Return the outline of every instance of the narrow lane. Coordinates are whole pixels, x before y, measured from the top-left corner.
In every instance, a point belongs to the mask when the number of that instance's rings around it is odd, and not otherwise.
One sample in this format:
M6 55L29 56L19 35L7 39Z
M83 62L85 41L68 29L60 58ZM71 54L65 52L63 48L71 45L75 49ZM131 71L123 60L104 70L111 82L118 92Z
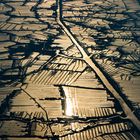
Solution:
M140 122L129 107L128 106L124 100L120 95L118 92L103 73L100 69L95 63L97 63L94 59L94 63L83 48L77 41L72 34L68 29L63 22L62 13L62 0L58 0L57 3L58 8L57 11L57 22L67 35L71 40L77 47L81 53L83 57L83 59L94 71L98 76L104 85L113 95L118 101L120 104L126 115L128 119L132 121L139 131L140 131Z

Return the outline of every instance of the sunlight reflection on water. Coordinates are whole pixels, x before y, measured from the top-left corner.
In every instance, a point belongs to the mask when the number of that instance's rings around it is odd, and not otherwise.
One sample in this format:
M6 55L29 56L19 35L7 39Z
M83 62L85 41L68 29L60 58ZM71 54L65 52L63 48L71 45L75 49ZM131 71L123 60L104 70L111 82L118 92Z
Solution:
M65 91L66 101L66 105L65 114L68 116L72 116L73 114L73 110L72 99L70 93L70 92L67 87L63 87L64 91Z

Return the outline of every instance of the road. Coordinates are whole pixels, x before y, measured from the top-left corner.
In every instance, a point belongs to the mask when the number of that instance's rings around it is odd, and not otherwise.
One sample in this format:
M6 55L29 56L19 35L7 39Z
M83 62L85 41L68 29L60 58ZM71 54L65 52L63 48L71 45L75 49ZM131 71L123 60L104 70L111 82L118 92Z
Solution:
M140 131L140 122L136 116L134 114L127 104L121 96L119 92L115 89L114 85L109 80L101 70L101 68L99 68L99 66L96 61L91 59L89 55L88 55L84 49L84 47L79 44L72 34L64 24L63 22L62 11L62 4L63 6L62 0L58 0L58 4L57 17L57 22L68 36L77 47L81 53L82 55L83 60L91 67L98 76L104 85L113 95L119 102L127 117L129 119L132 121L139 131Z

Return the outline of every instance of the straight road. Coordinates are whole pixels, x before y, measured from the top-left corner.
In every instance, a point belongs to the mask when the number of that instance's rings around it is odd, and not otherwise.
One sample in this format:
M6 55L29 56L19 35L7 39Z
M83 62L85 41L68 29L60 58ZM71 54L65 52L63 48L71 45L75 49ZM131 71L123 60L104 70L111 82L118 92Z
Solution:
M58 0L57 5L58 3L57 7L58 5L57 14L57 22L67 35L71 40L77 47L81 53L83 57L83 59L94 71L100 79L104 85L108 90L109 91L113 94L113 96L117 99L125 113L127 117L127 119L131 120L140 132L140 122L136 116L134 114L122 97L121 97L119 93L115 88L112 83L111 83L100 69L99 66L95 65L98 63L94 60L94 63L93 60L88 55L84 49L77 41L69 30L65 25L63 22L62 13L62 4L63 6L62 0Z

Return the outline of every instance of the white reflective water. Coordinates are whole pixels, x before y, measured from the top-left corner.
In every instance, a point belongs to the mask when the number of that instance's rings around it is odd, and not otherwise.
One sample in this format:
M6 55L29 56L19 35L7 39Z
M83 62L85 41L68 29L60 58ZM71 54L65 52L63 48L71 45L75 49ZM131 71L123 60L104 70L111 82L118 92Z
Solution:
M73 114L73 107L72 98L70 92L70 91L67 87L63 87L64 91L65 91L66 101L65 105L66 105L65 111L65 115L70 116L74 115Z

